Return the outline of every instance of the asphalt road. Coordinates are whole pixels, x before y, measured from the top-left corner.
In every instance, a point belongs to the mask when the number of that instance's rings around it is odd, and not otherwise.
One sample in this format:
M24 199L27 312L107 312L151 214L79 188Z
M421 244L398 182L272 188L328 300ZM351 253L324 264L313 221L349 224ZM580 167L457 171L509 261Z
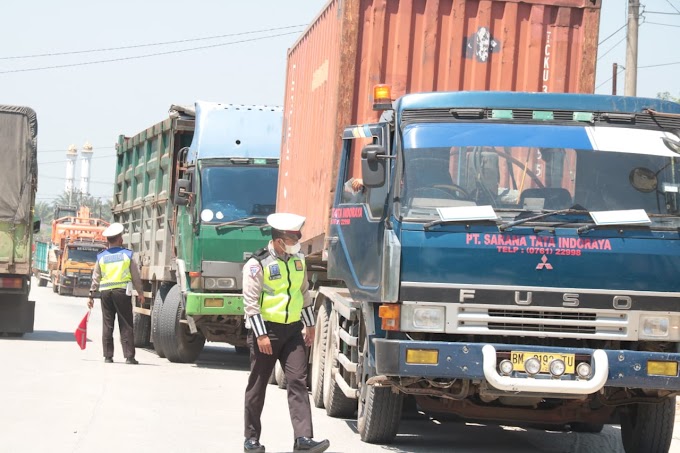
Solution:
M196 364L174 364L157 357L153 351L142 349L136 353L140 366L125 365L116 338L116 364L104 364L101 352L101 312L97 301L90 320L88 345L85 351L79 350L72 334L86 311L85 298L59 297L50 289L34 286L30 297L36 301L35 332L20 339L0 337L0 452L188 452L241 452L243 439L243 395L248 373L248 357L237 354L229 345L209 344ZM446 452L479 453L501 452L598 453L622 451L618 426L607 426L600 435L544 431L507 426L471 424L433 419L424 414L416 414L403 421L395 443L388 446L369 445L361 442L356 431L356 420L330 419L323 410L312 408L316 437L331 439L331 452ZM269 452L292 452L292 429L289 421L285 391L270 385L263 417L262 442ZM676 437L670 451L680 453L680 428Z

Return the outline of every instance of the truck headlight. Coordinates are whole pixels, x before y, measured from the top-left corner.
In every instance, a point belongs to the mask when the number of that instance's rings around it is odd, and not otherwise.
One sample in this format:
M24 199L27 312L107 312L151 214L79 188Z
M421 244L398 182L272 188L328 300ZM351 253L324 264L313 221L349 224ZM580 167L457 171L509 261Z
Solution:
M428 305L417 305L407 304L402 307L402 330L430 331L443 332L445 329L445 316L446 312L444 306Z
M644 314L640 316L639 330L639 339L646 340L668 340L677 341L680 337L680 317L676 316L644 315Z
M235 278L227 277L214 278L210 277L204 277L204 289L211 290L228 289L232 289L236 287L236 282Z

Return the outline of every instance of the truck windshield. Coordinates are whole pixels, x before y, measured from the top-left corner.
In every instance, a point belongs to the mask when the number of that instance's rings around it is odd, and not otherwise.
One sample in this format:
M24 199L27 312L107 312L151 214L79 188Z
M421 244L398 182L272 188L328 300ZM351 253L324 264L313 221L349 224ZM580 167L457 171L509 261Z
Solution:
M426 135L414 129L405 132L404 164L401 199L405 217L437 217L437 207L476 205L492 205L496 211L509 210L538 211L570 208L593 211L643 209L650 215L679 216L680 210L678 195L680 184L680 157L664 146L661 137L663 132L609 127L598 139L598 131L580 135L584 128L569 126L508 126L523 129L522 134L511 133L495 138L493 128L477 131L467 125L457 134L458 125L436 125ZM482 131L487 138L476 136Z
M201 172L201 218L204 223L222 223L252 217L264 217L275 212L275 208L278 174L278 167L274 166L205 166Z
M90 247L83 246L83 247L78 246L74 247L69 247L68 252L68 260L71 261L87 263L92 263L96 262L97 254L103 250L102 248Z

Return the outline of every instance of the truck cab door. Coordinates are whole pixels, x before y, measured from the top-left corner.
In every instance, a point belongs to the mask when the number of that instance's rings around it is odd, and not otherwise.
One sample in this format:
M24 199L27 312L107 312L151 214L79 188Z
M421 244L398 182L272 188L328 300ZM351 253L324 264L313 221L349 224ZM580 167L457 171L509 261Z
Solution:
M348 127L344 130L342 151L329 230L328 247L328 277L344 281L354 300L377 301L397 301L398 278L387 278L389 273L399 273L399 242L391 228L384 228L389 217L388 208L388 197L390 190L392 167L390 158L386 158L386 181L381 187L365 188L359 193L352 193L350 179L361 178L361 150L367 145L379 145L389 152L390 146L390 134L389 125L384 123Z

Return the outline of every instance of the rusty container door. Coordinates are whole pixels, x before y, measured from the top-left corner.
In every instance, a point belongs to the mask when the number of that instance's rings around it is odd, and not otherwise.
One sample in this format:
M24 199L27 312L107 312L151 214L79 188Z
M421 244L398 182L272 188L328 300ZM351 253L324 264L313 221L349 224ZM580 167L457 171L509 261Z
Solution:
M593 93L594 85L601 0L411 0L331 0L308 29L289 51L285 99L281 165L277 209L307 216L303 239L310 247L305 252L319 252L329 222L343 128L348 125L378 121L379 113L372 110L372 87L380 82L392 85L394 98L416 92L479 90L543 92ZM353 165L353 173L357 175L360 167L358 160Z

